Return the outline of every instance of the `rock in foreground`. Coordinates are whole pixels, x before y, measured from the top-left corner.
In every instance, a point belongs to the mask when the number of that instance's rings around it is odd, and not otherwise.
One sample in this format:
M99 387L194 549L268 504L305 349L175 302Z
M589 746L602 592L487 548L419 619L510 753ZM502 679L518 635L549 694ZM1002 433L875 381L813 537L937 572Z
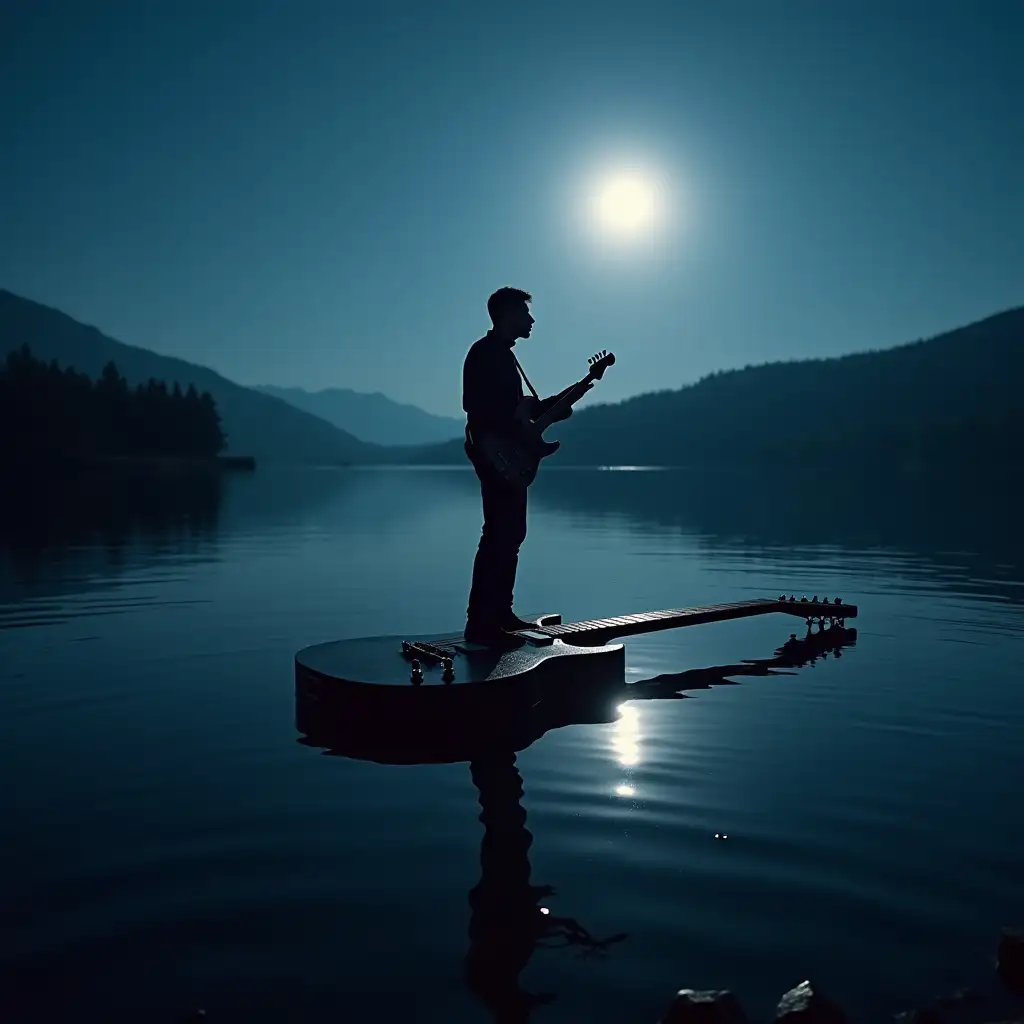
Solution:
M829 1000L815 988L810 981L805 981L784 994L780 1000L776 1013L776 1024L847 1024L846 1016L840 1008Z
M673 1002L662 1017L661 1024L746 1024L746 1017L736 997L726 990L701 990L683 989L678 992Z

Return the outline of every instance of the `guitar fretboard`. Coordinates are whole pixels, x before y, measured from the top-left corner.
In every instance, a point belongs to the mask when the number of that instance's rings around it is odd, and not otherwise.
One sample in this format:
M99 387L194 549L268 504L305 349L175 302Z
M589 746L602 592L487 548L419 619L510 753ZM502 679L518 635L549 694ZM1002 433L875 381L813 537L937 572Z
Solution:
M764 598L746 601L687 608L658 610L623 616L538 627L531 630L554 638L567 639L599 638L603 639L741 618L777 612L808 618L846 618L858 615L856 606L824 601L791 600L778 598Z

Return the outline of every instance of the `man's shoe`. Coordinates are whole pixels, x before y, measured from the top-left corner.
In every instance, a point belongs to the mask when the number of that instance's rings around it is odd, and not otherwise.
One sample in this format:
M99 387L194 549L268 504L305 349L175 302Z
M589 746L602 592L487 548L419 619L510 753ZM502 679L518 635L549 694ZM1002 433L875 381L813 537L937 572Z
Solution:
M464 640L468 643L478 644L493 650L506 651L514 650L523 645L524 641L497 627L483 627L467 626L464 635Z
M506 631L513 632L519 630L528 630L537 628L536 623L521 619L513 613L510 613L508 618L502 621L501 628Z

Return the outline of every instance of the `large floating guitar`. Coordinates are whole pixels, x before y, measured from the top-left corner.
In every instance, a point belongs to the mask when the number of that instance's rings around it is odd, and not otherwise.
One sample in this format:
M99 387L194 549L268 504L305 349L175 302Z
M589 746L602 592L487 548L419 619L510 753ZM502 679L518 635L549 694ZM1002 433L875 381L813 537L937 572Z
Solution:
M801 613L808 609L812 623L804 637L791 636L770 658L748 659L731 664L683 670L628 683L618 659L623 646L587 648L561 644L563 657L541 663L537 655L560 648L528 645L518 652L500 654L472 667L462 659L458 638L398 643L394 637L342 642L301 652L296 661L296 724L305 745L323 748L331 754L395 764L460 761L505 750L522 750L551 730L574 724L612 723L619 717L618 707L623 701L678 699L684 692L737 682L739 677L779 675L839 654L857 643L857 630L827 616L823 605L792 603ZM441 654L446 647L459 664L445 684L445 665L431 658L433 647ZM713 608L679 611L698 621L716 621ZM828 612L852 613L855 607L831 605ZM418 684L411 657L423 658ZM592 640L604 634L599 622L587 635ZM743 613L740 605L716 606L726 612ZM567 624L568 634L584 633L580 624ZM406 678L411 665L415 680ZM473 687L472 679L485 679Z
M539 616L532 628L514 632L521 645L510 651L488 649L467 641L461 633L414 636L391 635L340 640L307 647L295 655L296 685L314 701L332 705L360 730L399 734L404 729L441 738L458 722L469 722L482 731L532 716L540 700L566 700L581 692L592 694L609 687L617 691L625 684L625 644L609 642L633 635L776 613L800 618L824 631L823 640L856 636L845 628L845 619L857 616L858 607L842 601L781 595L777 598L764 598L705 606L661 610L594 620L563 623L558 615Z
M590 368L586 376L562 392L547 410L534 418L538 401L533 397L525 397L515 413L519 434L518 438L512 439L486 434L474 438L474 443L484 457L508 483L518 487L528 487L534 480L541 460L553 454L560 446L559 442L544 441L543 433L551 424L561 418L592 386L593 382L602 378L605 370L615 362L615 354L603 351L589 358Z

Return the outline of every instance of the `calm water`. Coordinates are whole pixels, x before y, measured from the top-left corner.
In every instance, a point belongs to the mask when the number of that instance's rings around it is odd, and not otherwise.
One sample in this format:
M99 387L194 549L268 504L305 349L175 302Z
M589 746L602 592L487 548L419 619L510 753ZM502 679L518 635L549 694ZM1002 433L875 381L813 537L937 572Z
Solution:
M19 518L7 507L0 577L0 855L5 1021L173 1021L202 1006L213 1021L354 1020L608 1022L655 1020L677 987L731 987L755 1017L768 1014L782 990L811 975L864 1020L986 978L998 927L1024 918L1024 686L1024 547L1018 534L1019 494L968 495L961 485L738 480L669 472L547 472L535 487L516 608L579 619L796 591L840 596L861 606L856 646L798 671L693 692L691 699L629 702L610 724L565 726L474 771L466 764L401 767L327 756L297 742L291 657L299 647L346 635L459 628L480 520L474 477L462 471L264 471L195 492L173 486L141 496L53 495ZM464 982L472 890L481 879L481 797L491 809L489 841L507 870L556 890L538 903L602 938L628 932L601 957L538 947L519 975L523 991L556 996L532 1012L501 1016ZM774 616L628 640L629 679L770 656L801 622ZM506 948L508 982L526 956Z

